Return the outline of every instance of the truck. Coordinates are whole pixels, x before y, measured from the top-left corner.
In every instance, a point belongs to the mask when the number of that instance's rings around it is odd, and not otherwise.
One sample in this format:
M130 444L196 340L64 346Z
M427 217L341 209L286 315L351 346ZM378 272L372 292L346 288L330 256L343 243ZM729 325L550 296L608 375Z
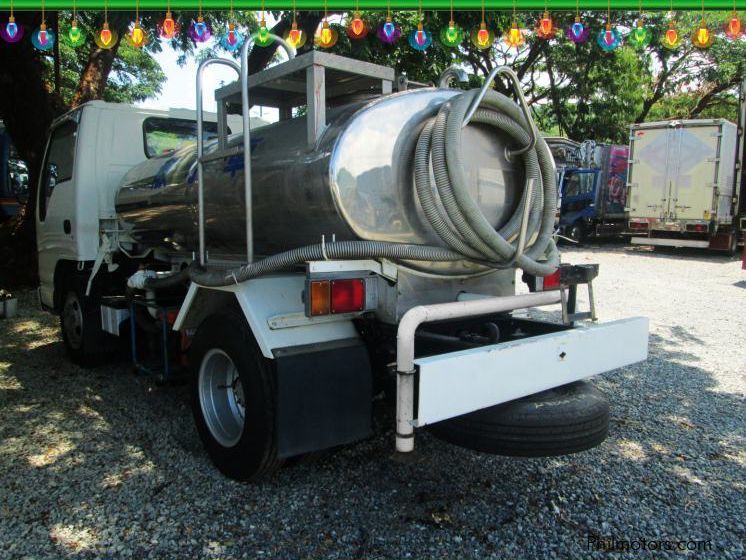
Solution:
M559 227L562 234L579 243L590 237L600 237L622 234L626 229L627 169L629 151L627 146L603 144L597 144L592 141L584 141L578 148L578 165L565 167L560 181L561 202Z
M399 457L412 457L417 431L426 427L446 442L485 452L516 456L544 456L578 452L602 443L609 429L609 400L586 379L647 358L648 323L641 317L598 323L592 289L598 266L562 264L553 237L556 191L554 163L533 122L517 77L508 67L494 70L482 88L466 92L448 87L447 76L435 87L394 91L395 72L390 68L315 50L299 56L278 38L290 59L248 77L248 40L238 60L208 59L198 67L197 106L192 120L123 105L89 102L56 120L51 127L38 194L37 226L41 304L59 317L63 342L71 359L86 367L108 361L121 342L128 344L136 369L164 382L182 376L188 380L194 421L209 458L227 477L252 481L275 472L287 459L369 438L374 397L383 394L390 401L394 446ZM234 68L239 79L214 91L218 111L213 122L204 122L200 77L214 63ZM279 121L252 129L248 117L251 106L276 107ZM498 74L511 82L516 101L489 88ZM556 312L550 320L531 318L528 309L547 306ZM579 309L577 291L588 288L590 308ZM242 128L230 132L227 116L240 115ZM527 286L516 290L517 269Z
M740 172L742 155L738 148L742 130L725 119L694 119L632 124L630 136L628 226L632 243L657 246L705 248L734 254L739 240L740 225L738 217Z
M21 206L26 202L28 195L28 184L29 179L27 163L17 157L10 138L0 121L0 223L17 214Z

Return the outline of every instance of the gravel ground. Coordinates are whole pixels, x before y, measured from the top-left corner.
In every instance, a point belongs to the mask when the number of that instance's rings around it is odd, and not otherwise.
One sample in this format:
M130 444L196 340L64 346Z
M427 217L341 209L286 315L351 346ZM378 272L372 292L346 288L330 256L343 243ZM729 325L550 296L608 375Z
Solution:
M609 244L565 251L565 262L600 262L602 274L596 283L601 320L641 314L651 318L650 360L603 377L597 383L610 397L613 415L610 438L596 450L560 458L521 460L479 454L444 444L424 432L417 437L418 461L405 465L390 460L393 438L390 426L382 426L373 438L313 461L286 468L268 482L250 485L227 480L212 467L197 438L183 387L158 388L144 377L134 377L126 363L87 372L67 362L54 318L37 310L33 293L22 293L19 318L0 323L0 558L293 558L297 557L394 558L551 558L590 557L588 539L602 536L631 540L710 541L711 550L687 553L691 558L746 558L746 427L745 408L746 274L735 260L696 252L660 252ZM593 553L593 557L638 558L638 551L615 554ZM646 556L678 557L686 553L663 551Z

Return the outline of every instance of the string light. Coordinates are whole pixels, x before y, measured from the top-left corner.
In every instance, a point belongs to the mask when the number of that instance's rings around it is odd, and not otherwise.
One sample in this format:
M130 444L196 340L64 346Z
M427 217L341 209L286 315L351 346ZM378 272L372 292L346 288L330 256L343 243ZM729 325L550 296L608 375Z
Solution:
M727 37L734 40L739 38L746 33L743 31L740 20L736 11L736 0L734 0L733 7L732 16L725 26L725 32Z
M462 29L454 22L453 7L453 0L450 0L450 18L448 27L442 29L440 33L440 40L443 45L449 47L455 47L459 46L463 39L464 35Z
M32 33L31 40L34 47L41 51L48 51L54 47L56 36L53 30L47 28L45 17L45 9L44 0L42 0L41 18L42 20L39 28Z
M298 28L296 17L296 5L295 0L292 1L292 22L290 30L287 31L284 36L285 40L296 50L301 48L306 43L307 35L303 30Z
M16 23L13 10L13 0L10 1L10 13L8 21L4 26L0 27L0 36L6 43L15 43L21 40L24 33L24 29Z
M66 41L71 47L76 48L85 43L85 34L78 24L77 15L76 4L75 0L73 0L73 13L70 27L66 35ZM63 34L62 37L65 37Z
M518 27L516 19L516 1L513 0L513 14L511 28L504 34L504 41L508 47L518 48L525 44L525 33L520 29Z
M390 0L388 0L387 7L387 19L379 27L377 31L377 36L379 40L385 44L393 44L401 37L401 29L399 25L393 22L391 15L391 11Z
M494 34L487 26L485 19L485 5L484 0L481 1L481 20L479 28L474 30L471 35L471 43L479 50L485 50L491 47L495 40Z
M180 26L174 19L170 10L170 0L167 4L167 10L166 15L159 28L159 34L161 38L169 40L175 38L180 31Z
M212 29L208 22L205 21L202 12L202 1L200 0L199 5L198 17L196 21L192 21L188 34L194 43L202 43L208 41L212 35Z
M274 41L274 36L269 30L266 23L265 16L264 1L262 0L261 7L261 17L258 30L251 36L255 44L264 47L271 45Z
M636 25L627 36L628 43L637 48L644 48L649 44L652 38L652 32L644 25L642 4L642 0L640 0L639 11L639 16L636 22Z
M346 31L347 34L350 39L357 40L365 38L369 32L369 28L366 22L362 18L359 9L359 1L356 0L356 5L352 20L350 21Z
M611 0L608 0L607 7L607 22L604 30L600 31L597 36L597 43L604 51L609 52L613 51L619 47L622 43L622 37L618 30L611 24Z
M589 28L582 23L579 7L579 0L576 0L576 15L574 21L566 30L565 34L568 39L577 44L580 44L586 42L589 36Z
M338 37L338 33L335 29L331 28L328 21L327 6L326 0L324 0L324 16L321 28L315 39L315 44L321 48L331 48L337 43Z
M667 30L661 37L661 44L666 48L670 50L676 50L680 45L680 36L676 28L673 7L673 0L670 0L670 8L669 15L670 19Z
M547 40L550 39L555 38L556 34L556 29L548 10L548 2L545 2L545 7L543 15L537 24L536 33L537 37Z
M141 48L149 42L149 36L141 27L139 15L139 0L136 0L136 16L134 21L130 25L130 29L126 37L126 41L128 45L134 48Z
M230 52L235 52L242 47L244 40L244 36L236 30L235 25L234 17L233 0L230 0L230 11L229 20L226 31L220 39L220 43L221 47Z
M423 23L424 17L422 10L421 0L419 0L418 6L419 18L417 28L410 33L408 39L410 46L416 50L424 52L432 43L432 36L430 32L424 29Z
M705 11L704 0L702 0L702 15L699 27L692 33L692 42L695 47L702 49L710 48L714 41L714 34L711 33L708 28L705 19Z

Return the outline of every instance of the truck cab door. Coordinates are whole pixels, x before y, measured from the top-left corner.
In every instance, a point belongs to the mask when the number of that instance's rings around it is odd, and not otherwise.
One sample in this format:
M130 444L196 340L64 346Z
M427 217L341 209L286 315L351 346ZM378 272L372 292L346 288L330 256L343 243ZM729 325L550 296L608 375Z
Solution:
M51 131L47 144L37 194L37 242L41 298L44 305L53 307L55 267L60 260L75 260L74 226L75 208L74 174L78 124L75 119L71 118L57 123Z

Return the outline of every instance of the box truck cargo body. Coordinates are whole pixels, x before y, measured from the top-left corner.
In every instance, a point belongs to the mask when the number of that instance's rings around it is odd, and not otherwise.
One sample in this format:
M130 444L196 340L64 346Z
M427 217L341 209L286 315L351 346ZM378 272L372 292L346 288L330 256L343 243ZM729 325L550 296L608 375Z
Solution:
M738 129L734 124L722 119L705 119L633 124L631 128L628 182L629 191L628 206L629 228L633 235L631 243L685 247L698 247L734 251L736 246L738 223L735 215L738 207L738 191L736 186Z

